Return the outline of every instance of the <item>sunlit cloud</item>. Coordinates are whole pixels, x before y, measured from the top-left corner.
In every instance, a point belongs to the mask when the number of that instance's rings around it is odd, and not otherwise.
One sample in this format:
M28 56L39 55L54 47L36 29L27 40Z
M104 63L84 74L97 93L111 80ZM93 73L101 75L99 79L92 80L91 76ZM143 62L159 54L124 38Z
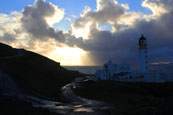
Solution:
M148 0L144 0L142 4L142 6L147 8L151 10L153 14L152 13L152 17L156 18L161 15L165 13L169 12L164 6L164 4L160 3L162 2L158 0L156 1Z
M72 24L72 34L76 36L77 38L81 37L85 39L90 39L88 38L90 31L90 26L93 24L89 22L86 24L85 25L83 28L78 28L76 29Z
M53 24L60 22L64 17L64 13L65 15L64 9L60 9L55 5L51 3L49 3L52 7L53 5L55 12L54 10L54 15L52 16L45 17L46 20L50 27L51 26L52 28Z
M17 31L18 30L21 28L21 24L20 20L22 16L22 13L14 11L14 12L9 13L11 14L6 14L0 13L0 32L2 36L2 33L6 32L15 34Z

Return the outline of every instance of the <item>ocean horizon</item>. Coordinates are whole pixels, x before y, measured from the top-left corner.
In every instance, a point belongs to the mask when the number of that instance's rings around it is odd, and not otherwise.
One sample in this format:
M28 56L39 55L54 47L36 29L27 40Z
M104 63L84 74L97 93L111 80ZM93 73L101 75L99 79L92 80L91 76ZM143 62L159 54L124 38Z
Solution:
M101 66L62 66L65 68L69 70L79 71L80 72L86 74L95 74L96 70L99 70L104 68Z

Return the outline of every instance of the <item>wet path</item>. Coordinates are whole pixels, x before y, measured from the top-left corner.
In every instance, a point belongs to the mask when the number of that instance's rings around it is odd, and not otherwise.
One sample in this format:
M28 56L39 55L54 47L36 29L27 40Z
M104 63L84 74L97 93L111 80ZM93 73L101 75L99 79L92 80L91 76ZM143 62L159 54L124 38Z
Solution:
M86 115L107 115L112 108L109 104L103 102L92 100L86 99L78 96L73 92L72 88L76 87L76 85L77 85L85 79L81 78L78 78L74 80L74 81L67 85L62 88L62 96L64 100L64 102L57 102L39 98L26 93L21 89L15 83L11 77L1 72L0 73L0 87L3 88L5 94L11 96L16 96L20 99L24 101L30 102L35 107L41 107L46 108L50 111L58 113L64 115L81 115L79 114ZM9 92L5 92L6 90Z
M83 80L84 79L80 78L77 79L71 83L67 85L62 88L62 95L65 101L69 100L68 101L68 103L56 102L51 101L43 100L33 97L32 98L32 102L36 101L32 104L37 107L41 106L42 107L47 108L51 111L61 114L70 115L104 115L110 114L110 112L113 107L111 105L100 101L90 100L80 97L76 95L75 94L72 89L72 87L75 87L75 85ZM38 103L39 101L39 105ZM30 98L31 100L31 97Z

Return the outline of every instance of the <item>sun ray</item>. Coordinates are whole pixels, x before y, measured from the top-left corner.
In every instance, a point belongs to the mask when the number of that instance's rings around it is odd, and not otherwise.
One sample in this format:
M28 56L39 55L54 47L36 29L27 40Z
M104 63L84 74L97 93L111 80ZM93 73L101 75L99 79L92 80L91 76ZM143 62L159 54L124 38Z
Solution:
M84 54L85 56L85 51L79 48L74 48L66 46L64 47L56 47L56 50L54 51L50 54L50 58L55 60L62 63L60 64L62 65L82 65L82 58L81 58Z

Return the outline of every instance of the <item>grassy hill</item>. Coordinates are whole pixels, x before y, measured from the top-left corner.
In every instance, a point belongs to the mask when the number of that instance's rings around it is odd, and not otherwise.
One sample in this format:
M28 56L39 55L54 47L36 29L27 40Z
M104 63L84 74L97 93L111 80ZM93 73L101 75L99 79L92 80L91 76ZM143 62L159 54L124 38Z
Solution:
M0 70L11 76L16 82L26 90L34 94L36 94L50 97L56 99L58 98L59 90L60 92L61 87L69 83L77 77L80 77L84 75L76 71L71 71L67 70L60 66L60 64L56 62L38 54L29 51L23 50L23 56L16 56L14 55L18 55L18 50L4 44L0 44ZM5 58L3 57L14 56L11 58Z

